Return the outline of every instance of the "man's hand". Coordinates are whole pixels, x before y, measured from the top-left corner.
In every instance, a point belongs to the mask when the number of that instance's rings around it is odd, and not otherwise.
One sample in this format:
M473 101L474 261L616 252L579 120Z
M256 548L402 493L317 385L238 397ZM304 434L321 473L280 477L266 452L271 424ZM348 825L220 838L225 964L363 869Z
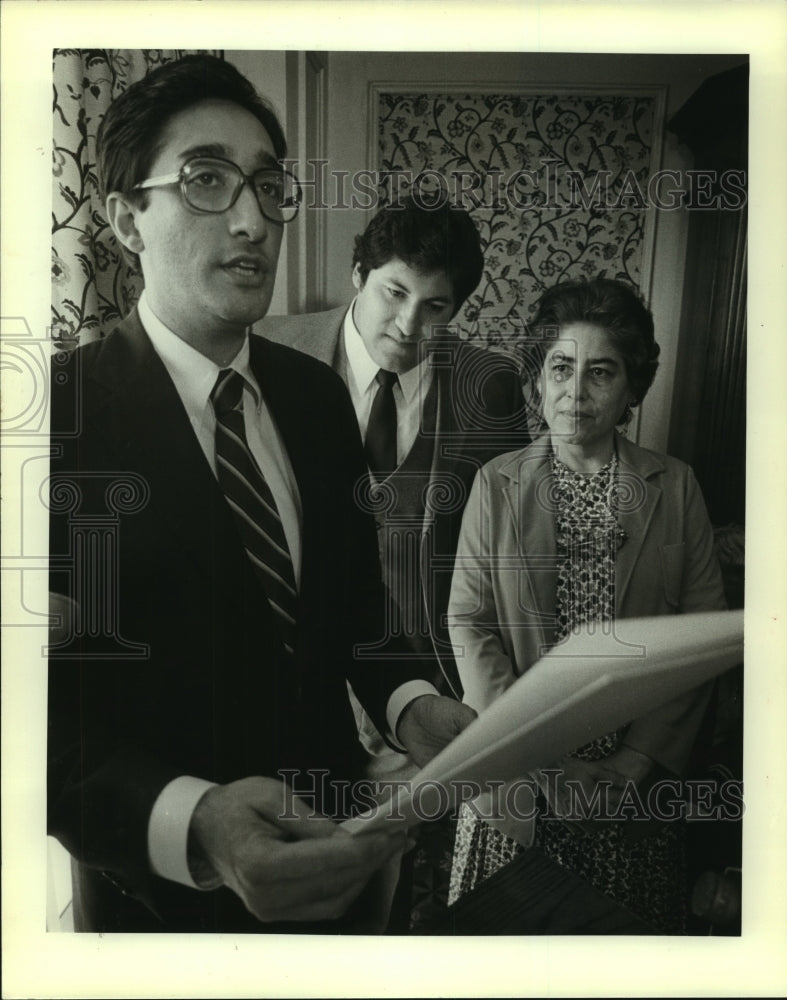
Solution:
M421 768L427 763L478 716L472 708L447 697L428 695L423 695L411 701L402 714L397 729L397 738L407 750L413 761Z
M277 779L251 777L211 788L199 802L192 817L189 836L198 858L206 860L227 886L237 894L250 912L261 922L334 920L343 914L365 886L371 875L407 843L404 831L378 831L351 836L326 817L315 815L313 808Z

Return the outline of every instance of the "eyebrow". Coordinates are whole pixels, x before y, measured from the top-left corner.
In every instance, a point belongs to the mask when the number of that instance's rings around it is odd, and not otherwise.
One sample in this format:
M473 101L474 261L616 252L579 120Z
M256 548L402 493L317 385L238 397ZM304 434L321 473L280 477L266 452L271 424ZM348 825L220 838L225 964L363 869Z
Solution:
M591 358L587 359L587 364L591 365L606 364L617 367L619 366L619 362L613 358L607 357L599 357L597 358ZM561 350L552 351L548 356L549 360L558 360L574 363L574 357Z
M233 150L220 143L201 143L191 146L179 153L180 159L184 161L196 156L217 157L232 160L235 154ZM257 165L254 169L275 168L279 169L279 165L274 155L262 149L255 157Z
M433 296L423 300L427 302L440 303L448 305L453 303L453 296ZM408 293L411 294L411 289L406 285L394 278L388 279L389 284L396 286L399 289Z

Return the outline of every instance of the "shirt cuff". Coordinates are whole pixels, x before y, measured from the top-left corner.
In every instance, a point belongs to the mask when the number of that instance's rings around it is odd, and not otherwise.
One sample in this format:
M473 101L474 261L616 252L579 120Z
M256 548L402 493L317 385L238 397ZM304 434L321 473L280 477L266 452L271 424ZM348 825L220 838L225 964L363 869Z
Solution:
M422 695L439 696L439 691L428 681L416 679L407 682L396 688L389 698L386 710L386 718L389 729L388 736L392 743L403 752L407 752L405 748L399 743L396 737L398 725L403 712L410 704L414 700Z
M148 822L148 850L152 869L159 876L192 888L211 889L216 885L199 885L195 882L189 869L187 853L188 833L192 815L200 799L215 783L189 776L180 776L167 784L156 799Z

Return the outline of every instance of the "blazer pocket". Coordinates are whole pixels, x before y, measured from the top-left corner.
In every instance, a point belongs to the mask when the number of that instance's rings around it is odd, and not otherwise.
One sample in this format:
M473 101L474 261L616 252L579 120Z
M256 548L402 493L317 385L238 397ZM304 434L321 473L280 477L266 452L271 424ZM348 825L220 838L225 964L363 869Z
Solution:
M685 543L679 543L661 546L660 551L664 591L667 602L673 607L678 608L680 604L684 559Z

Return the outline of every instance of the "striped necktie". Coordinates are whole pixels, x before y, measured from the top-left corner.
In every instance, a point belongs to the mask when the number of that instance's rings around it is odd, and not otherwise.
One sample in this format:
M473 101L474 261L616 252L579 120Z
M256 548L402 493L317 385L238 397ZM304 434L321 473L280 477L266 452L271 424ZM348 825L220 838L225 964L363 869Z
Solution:
M242 394L244 379L239 373L230 368L220 371L210 398L216 415L216 464L219 483L234 514L243 544L279 622L286 651L292 656L295 646L297 611L297 593L291 557L279 513L272 493L249 448L245 432Z

